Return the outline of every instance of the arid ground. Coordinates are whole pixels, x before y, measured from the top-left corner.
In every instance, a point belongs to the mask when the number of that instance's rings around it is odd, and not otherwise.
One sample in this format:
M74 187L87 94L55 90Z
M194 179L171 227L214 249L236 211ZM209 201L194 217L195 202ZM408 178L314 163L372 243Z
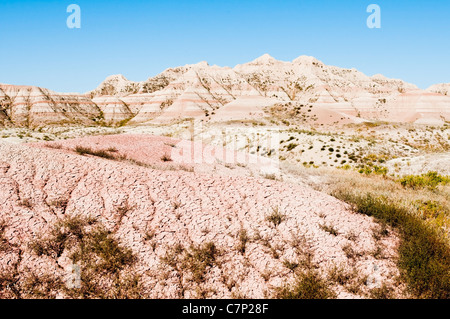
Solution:
M132 82L121 76L110 76L96 89L83 95L57 93L41 88L0 85L0 298L450 298L450 107L449 84L440 84L423 91L405 82L325 65L312 57L301 57L291 62L282 62L265 55L253 61L230 69L209 65L205 62L167 70L160 75L143 82Z

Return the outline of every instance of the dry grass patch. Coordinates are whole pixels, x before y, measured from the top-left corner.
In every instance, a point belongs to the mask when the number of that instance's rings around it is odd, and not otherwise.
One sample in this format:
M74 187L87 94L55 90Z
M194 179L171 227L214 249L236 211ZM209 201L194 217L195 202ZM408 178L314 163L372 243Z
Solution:
M278 206L274 206L276 207L272 207L272 212L268 215L267 215L265 219L276 227L280 225L286 218L286 215L283 214Z
M336 294L330 289L328 284L326 280L322 279L318 273L312 270L307 271L299 273L296 278L295 283L291 285L287 285L275 289L274 297L278 299L332 299L336 298Z
M246 229L242 228L241 228L238 234L238 238L239 242L237 248L238 251L242 254L244 254L246 250L246 246L249 241L250 241L250 237L249 237Z
M132 268L136 260L131 250L120 245L113 234L92 218L66 216L56 223L49 235L30 243L31 250L39 256L44 255L57 259L66 251L73 264L80 266L81 286L76 288L69 287L62 285L52 288L52 291L57 290L72 298L141 298L139 277L134 274Z
M410 293L417 298L450 298L450 185L440 181L444 178L431 172L419 178L420 182L409 182L404 185L396 180L374 175L365 176L352 171L325 169L311 170L300 168L288 167L289 172L301 177L317 190L329 193L350 204L356 212L373 217L381 224L381 228L374 230L373 234L375 239L385 236L387 231L392 228L400 237L398 268L401 274L401 281L406 283ZM348 247L346 253L349 258L356 258L357 253ZM386 288L378 291L373 291L373 297L386 295ZM409 184L420 184L424 187L410 187ZM379 256L381 251L373 251L372 254Z
M186 274L190 275L190 280L200 285L204 280L208 270L210 268L218 265L217 258L221 253L214 243L208 242L201 245L192 245L187 249L180 244L174 246L166 251L166 255L161 260L161 262L179 273L183 278Z
M356 196L343 192L334 194L338 197L354 205L354 209L359 213L375 217L379 222L384 223L399 230L401 237L401 241L399 249L399 255L398 266L401 272L402 278L407 284L412 293L419 298L435 298L450 299L450 248L445 240L441 237L436 229L427 224L404 208L391 201L368 194L365 196Z
M123 156L114 154L118 152L117 149L113 148L95 150L89 147L85 147L79 145L75 147L74 151L80 155L90 155L107 159L114 160L123 160L126 158Z
M404 186L396 179L375 175L361 175L354 171L339 170L328 168L310 169L297 166L287 165L283 168L290 173L299 177L316 190L330 194L345 190L356 196L363 196L369 193L376 197L383 198L393 201L413 215L420 217L423 221L437 228L444 238L445 236L450 245L450 184L440 183L431 188L427 186L413 189L412 187Z
M161 161L166 162L171 162L172 160L171 156L169 154L165 154L161 157Z
M324 225L320 225L320 228L325 231L334 236L338 236L339 234L337 230L331 225L327 225L323 224Z

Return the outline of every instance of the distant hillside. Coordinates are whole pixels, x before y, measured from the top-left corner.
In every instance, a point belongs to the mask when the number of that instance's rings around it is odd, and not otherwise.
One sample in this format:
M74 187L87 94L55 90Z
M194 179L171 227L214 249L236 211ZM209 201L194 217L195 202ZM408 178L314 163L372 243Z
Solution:
M62 94L39 88L5 85L0 85L0 125L31 126L58 123L90 123L101 122L108 125L145 122L164 123L183 118L195 118L208 121L251 120L274 116L278 111L308 123L329 124L375 120L427 123L442 123L450 120L450 107L449 84L435 85L426 90L420 90L416 86L397 79L389 79L381 75L368 76L354 69L347 69L326 65L313 57L301 56L291 62L279 61L266 54L250 62L231 67L210 66L206 62L169 69L143 82L133 82L120 75L109 76L94 90L82 95Z

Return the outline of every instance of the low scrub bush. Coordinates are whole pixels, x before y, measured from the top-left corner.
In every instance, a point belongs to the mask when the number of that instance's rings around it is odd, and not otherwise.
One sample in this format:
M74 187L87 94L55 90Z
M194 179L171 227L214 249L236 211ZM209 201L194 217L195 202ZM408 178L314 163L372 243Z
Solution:
M287 285L275 289L274 297L280 299L332 299L336 298L336 294L330 289L326 281L321 278L316 272L310 270L303 273L298 274L295 283L292 285Z
M372 174L381 175L385 176L388 172L388 169L385 167L375 165L373 166L369 166L363 165L358 171L359 173L368 175Z
M250 238L248 235L247 230L246 230L242 228L239 232L238 235L239 243L237 248L240 253L244 254L246 249L246 246L250 239Z
M161 158L162 161L164 162L168 162L172 161L172 159L170 155L168 154L164 154Z
M91 148L82 146L76 146L74 151L81 155L90 155L99 157L112 160L119 160L123 159L122 157L115 154L117 151L116 149L113 150L112 148L106 149L95 150Z
M49 236L36 240L30 244L31 250L39 256L44 255L57 259L66 251L73 264L80 266L80 277L81 287L68 287L62 284L54 288L64 292L70 298L140 298L139 277L133 274L131 268L136 260L131 250L120 245L111 232L91 218L68 216L56 223Z
M330 225L321 225L320 228L325 231L334 236L335 236L339 235L338 231L332 226Z
M435 188L439 185L445 185L450 183L450 176L443 176L434 171L427 172L429 173L418 175L411 175L405 176L397 181L403 186L415 189L427 187L431 189Z
M289 151L293 150L294 149L298 146L298 144L292 143L291 143L287 145L286 150Z
M164 264L174 269L183 275L186 272L191 275L191 279L198 284L204 281L204 278L209 268L214 267L217 263L216 259L219 254L219 250L213 242L208 242L197 246L193 245L186 249L182 245L177 245L167 251L165 256L161 260Z
M281 211L279 208L280 207L272 207L272 212L268 215L266 216L266 220L274 225L275 227L279 225L284 221L286 217Z
M446 299L450 298L450 249L444 238L441 237L436 229L427 224L419 217L410 213L404 208L399 206L395 203L383 197L376 197L370 194L363 196L354 195L344 192L336 192L334 196L354 205L354 209L359 213L374 217L383 223L396 228L400 231L401 241L399 249L399 258L398 265L403 279L407 284L413 294L419 298L439 298Z

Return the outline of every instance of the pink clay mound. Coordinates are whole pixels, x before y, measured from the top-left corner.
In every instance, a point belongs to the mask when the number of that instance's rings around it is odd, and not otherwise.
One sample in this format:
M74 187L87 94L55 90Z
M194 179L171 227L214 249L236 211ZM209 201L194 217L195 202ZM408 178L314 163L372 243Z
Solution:
M395 263L398 240L393 230L379 242L374 239L374 230L379 226L372 218L354 213L347 204L305 186L257 177L245 177L245 168L241 166L235 175L213 174L215 162L209 169L198 170L202 164L177 161L175 156L162 160L174 151L180 141L172 138L134 135L120 135L85 138L33 145L0 144L0 203L2 230L0 257L0 275L13 274L8 283L23 286L30 282L31 272L50 296L63 298L73 295L68 283L77 264L81 267L81 276L109 274L104 279L92 281L105 291L117 280L125 287L112 296L105 292L103 297L129 297L134 288L139 287L139 298L224 298L239 297L260 298L273 297L278 288L295 282L294 269L300 267L314 271L325 281L338 269L349 276L360 289L356 290L345 289L337 280L333 282L332 291L338 298L360 298L365 296L366 290L394 280L398 273ZM77 244L87 239L100 225L107 231L95 233L98 241L81 247L92 247L92 262L99 266L89 273L83 262L84 250L76 256ZM118 265L109 259L105 246L128 252ZM84 220L93 219L80 228L73 223L55 231L59 221L74 217ZM103 150L102 156L76 151L77 145L95 151ZM98 296L93 288L84 287L87 297ZM381 257L374 253L379 247L382 251ZM54 287L49 283L64 283ZM131 273L134 279L126 282Z

